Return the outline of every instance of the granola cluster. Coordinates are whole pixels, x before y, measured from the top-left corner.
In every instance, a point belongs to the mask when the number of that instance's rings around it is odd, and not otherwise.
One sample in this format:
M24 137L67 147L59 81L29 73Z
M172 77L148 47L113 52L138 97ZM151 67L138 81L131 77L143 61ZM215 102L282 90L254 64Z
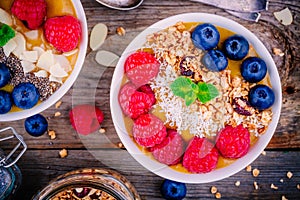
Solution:
M161 63L160 71L157 77L150 84L155 93L157 101L156 107L159 107L166 118L165 122L168 127L175 128L180 132L188 130L193 135L197 135L201 137L209 137L216 136L216 133L227 125L231 125L235 127L240 124L247 128L252 135L258 136L266 131L269 124L272 119L272 110L259 111L250 106L248 102L248 95L250 88L257 84L250 84L244 80L241 76L233 74L230 68L220 72L210 71L204 67L201 61L204 52L194 46L191 38L191 34L184 22L178 22L173 26L161 31L148 35L146 44L143 47L152 49L156 57ZM183 99L173 94L169 85L180 75L186 76L195 82L200 82L211 83L218 89L219 93L218 97L204 104L198 101L196 101L189 106L186 106Z

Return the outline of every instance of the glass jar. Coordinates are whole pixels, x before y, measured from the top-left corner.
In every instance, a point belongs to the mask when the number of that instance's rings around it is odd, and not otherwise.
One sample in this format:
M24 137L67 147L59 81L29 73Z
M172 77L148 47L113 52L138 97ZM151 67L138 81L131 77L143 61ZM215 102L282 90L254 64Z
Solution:
M137 192L133 185L123 176L117 172L113 170L98 168L91 168L87 169L81 169L70 172L60 176L55 179L49 183L49 185L36 194L33 198L33 200L55 200L62 199L66 200L77 199L95 199L124 200L140 200L140 197Z
M8 128L1 129L0 132L0 142L1 142L9 140L17 140L17 144L13 149L7 156L1 148L0 149L0 200L12 200L14 196L14 195L20 186L22 181L22 177L20 169L19 169L15 163L19 160L19 159L25 152L27 148L26 144L24 142L22 137L11 127L6 127ZM23 148L21 152L20 153L16 155L17 150L21 148Z

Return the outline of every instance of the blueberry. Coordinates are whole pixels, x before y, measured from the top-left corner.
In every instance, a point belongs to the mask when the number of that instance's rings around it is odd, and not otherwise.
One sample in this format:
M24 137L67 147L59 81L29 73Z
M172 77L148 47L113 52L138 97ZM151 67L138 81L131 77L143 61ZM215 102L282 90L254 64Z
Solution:
M0 87L4 87L9 82L11 77L10 72L8 68L4 63L0 63Z
M45 117L40 114L37 114L27 118L24 123L25 127L25 130L32 136L37 137L42 135L47 131L48 127L48 123Z
M192 33L192 40L194 45L198 48L204 50L209 50L215 48L219 42L220 38L220 34L216 27L214 25L207 23L202 24L198 25Z
M228 60L224 54L219 50L208 50L210 51L206 52L202 58L202 62L206 68L212 71L216 71L216 72L224 70L227 66L228 64Z
M270 108L273 104L275 100L275 96L274 93L271 88L265 85L257 85L250 89L249 94L249 101L250 105L259 110L264 110Z
M232 35L225 40L223 46L223 50L225 54L229 59L236 60L241 60L248 54L249 50L249 44L248 42L243 36L239 35Z
M161 193L164 198L168 200L182 200L186 195L186 186L184 183L176 182L171 180L165 179L161 186Z
M241 65L241 74L245 80L251 83L255 83L261 81L265 76L267 72L267 68L266 64L261 58L255 57L249 57L244 60Z
M4 114L10 111L12 107L12 101L11 94L5 91L1 90L0 91L0 114Z
M40 94L39 93L36 87L31 83L20 83L13 89L12 96L14 102L17 107L24 109L29 109L36 105L39 99Z

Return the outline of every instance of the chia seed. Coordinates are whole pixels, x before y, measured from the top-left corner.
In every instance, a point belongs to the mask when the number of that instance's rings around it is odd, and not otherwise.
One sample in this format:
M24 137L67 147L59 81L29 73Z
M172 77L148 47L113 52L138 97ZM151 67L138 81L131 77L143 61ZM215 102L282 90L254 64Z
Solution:
M14 86L15 86L21 83L28 82L29 82L35 85L35 86L38 90L40 94L40 100L43 101L47 100L54 92L60 88L61 84L56 82L51 81L50 82L48 78L42 77L38 77L34 75L34 74L30 72L25 74L23 70L23 68L21 64L21 60L19 58L12 54L11 53L9 57L6 57L3 51L3 47L0 47L0 62L5 63L9 69L11 73L12 78L11 76L10 84Z

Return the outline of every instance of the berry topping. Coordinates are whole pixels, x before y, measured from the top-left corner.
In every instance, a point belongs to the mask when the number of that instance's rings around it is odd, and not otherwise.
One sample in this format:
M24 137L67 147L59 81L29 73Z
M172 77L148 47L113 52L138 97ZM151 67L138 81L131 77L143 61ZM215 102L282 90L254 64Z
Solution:
M220 38L220 34L217 29L214 25L207 23L203 23L205 24L201 24L196 27L192 34L192 40L194 45L198 48L204 50L209 50L215 48L219 42Z
M126 75L130 81L138 87L142 85L146 84L152 79L156 77L159 71L159 69L160 65L158 61L153 55L146 52L135 52L128 57L125 62L124 70Z
M176 130L169 129L168 131L167 129L167 137L159 144L151 148L150 149L151 152L155 159L159 161L161 163L168 165L173 165L179 163L184 152L184 143L182 137L178 134Z
M217 163L219 154L218 153L217 149L213 146L213 144L206 139L204 138L194 137L190 142L186 150L184 155L182 164L187 170L193 173L206 173L211 171L216 168Z
M45 117L40 114L37 114L27 118L24 123L25 129L31 136L37 137L42 135L47 131L48 127L48 123Z
M11 75L9 69L6 65L7 64L1 63L0 64L0 88L5 86L10 81Z
M13 4L11 8L12 13L20 20L30 29L36 29L40 26L42 25L46 16L46 8L47 6L45 0L14 0Z
M182 200L186 195L186 193L187 189L185 184L183 183L178 182L166 179L165 179L162 184L160 189L161 191L162 196L167 200Z
M265 85L257 85L250 89L249 94L249 101L250 105L259 110L264 110L270 108L274 103L275 99L275 95L272 89L269 87Z
M55 17L47 19L44 26L44 30L45 36L47 41L55 47L58 51L67 52L68 52L76 48L79 42L81 35L81 28L80 21L76 18L72 16L62 16L58 17Z
M183 58L180 63L180 71L181 75L189 77L194 78L195 72L192 70L196 67L194 66L193 66L196 59L195 57L191 56L187 56Z
M0 23L0 47L3 47L8 41L14 37L15 37L15 31L9 26L5 24Z
M146 147L152 147L156 145L161 143L165 138L167 134L166 128L163 123L160 119L151 114L145 114L143 115L142 115L134 121L133 130L133 136L136 142L140 145Z
M220 153L223 157L228 158L236 159L241 157L245 155L248 151L250 147L250 135L247 129L242 126L244 125L241 124L234 128L232 126L228 125L218 133L217 139L216 146Z
M13 102L12 104L12 99L11 94L5 91L1 90L0 91L0 114L4 114L9 112L11 110L12 106Z
M14 88L12 92L12 97L14 102L17 107L24 109L29 109L36 105L39 99L40 95L37 88L31 83L21 83L14 87Z
M249 57L244 60L241 65L241 74L245 80L251 83L255 83L260 81L266 76L267 72L267 68L266 64L261 58L255 57Z
M72 109L69 113L70 121L74 129L79 133L85 135L95 132L96 130L100 128L100 125L104 119L104 116L102 111L97 107L93 105L83 104L82 105L78 105L72 108Z
M255 111L253 107L251 107L250 103L245 99L241 97L237 97L233 99L233 105L234 111L242 115L249 116L251 116Z
M205 53L202 59L202 62L206 68L212 71L216 71L217 72L225 70L228 64L228 61L225 55L219 50L209 50L209 51Z
M223 48L225 54L229 59L236 60L241 60L248 54L249 48L249 44L248 42L243 36L239 35L234 35L229 37L224 41Z
M148 113L152 106L155 102L156 100L154 96L154 94L149 85L144 85L137 89L136 91L136 88L132 83L128 82L121 89L119 95L119 102L124 114L132 118L133 119L135 119L141 115L144 114Z

